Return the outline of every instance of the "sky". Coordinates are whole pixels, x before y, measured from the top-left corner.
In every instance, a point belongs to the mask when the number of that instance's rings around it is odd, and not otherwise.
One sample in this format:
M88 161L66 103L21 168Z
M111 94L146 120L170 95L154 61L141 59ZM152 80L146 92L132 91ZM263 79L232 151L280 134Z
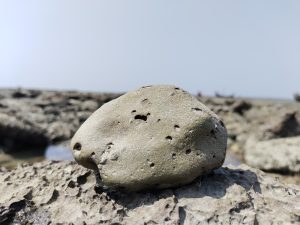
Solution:
M261 1L257 0L245 1L231 0L223 1L209 0L205 1L197 0L184 1L180 0L117 0L104 1L100 0L42 0L32 1L0 0L0 87L17 87L92 91L121 92L131 90L143 85L154 84L173 84L183 88L192 93L200 92L206 95L212 95L216 92L224 94L248 97L291 98L295 92L300 92L300 0L269 0Z

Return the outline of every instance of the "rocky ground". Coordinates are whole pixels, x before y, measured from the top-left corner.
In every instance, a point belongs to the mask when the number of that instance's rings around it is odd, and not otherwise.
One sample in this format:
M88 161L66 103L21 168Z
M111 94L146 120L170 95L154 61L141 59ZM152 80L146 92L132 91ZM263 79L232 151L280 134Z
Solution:
M70 139L78 128L90 115L94 111L103 104L119 96L119 94L107 94L103 93L99 94L93 93L66 92L44 91L17 89L19 90L0 90L0 148L6 152L14 152L32 148L41 149L52 143L56 143Z
M300 186L284 184L258 170L246 166L234 167L223 167L201 177L191 184L183 187L158 191L147 191L138 193L104 192L100 189L95 189L95 179L92 172L72 162L46 162L38 163L33 166L23 165L12 171L0 170L0 223L5 224L143 224L300 224Z
M289 186L283 183L300 184L300 103L295 101L245 99L221 96L215 97L197 96L200 100L222 118L228 130L228 152L237 159L281 179L281 183L257 170L246 167L226 169L222 168L201 179L205 185L197 183L184 188L153 193L142 193L134 197L125 195L124 203L120 197L115 199L105 193L99 194L93 190L93 177L88 171L71 163L54 163L48 162L23 167L10 171L3 169L0 174L0 220L4 224L8 221L22 224L31 221L35 224L66 222L66 215L75 224L101 222L109 224L114 223L129 224L143 222L150 224L160 223L175 224L184 221L188 224L198 224L194 221L203 221L203 224L216 224L221 221L225 223L265 224L272 219L278 224L283 223L300 222L299 205L299 186ZM48 145L68 141L81 124L88 118L91 113L105 103L119 96L118 94L42 91L32 90L16 89L14 90L0 90L0 159L12 160L14 155L35 151L42 151ZM143 218L139 216L146 210L148 212ZM258 191L256 182L258 182L262 191ZM70 207L66 204L61 202L70 202ZM281 215L276 221L275 215ZM58 210L63 205L64 210ZM56 179L62 176L61 180Z

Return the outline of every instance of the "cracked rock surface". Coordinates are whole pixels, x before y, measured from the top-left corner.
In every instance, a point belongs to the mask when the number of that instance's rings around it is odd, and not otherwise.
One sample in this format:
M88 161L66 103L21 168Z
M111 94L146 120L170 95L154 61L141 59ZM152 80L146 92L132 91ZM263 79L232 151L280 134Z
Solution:
M162 190L153 192L127 193L113 192L96 192L94 188L95 179L91 171L80 166L73 162L59 162L47 161L31 165L24 165L10 171L4 169L0 169L0 224L110 224L300 224L300 186L284 184L260 171L243 165L238 167L221 167L208 174L196 179L193 183L179 188Z

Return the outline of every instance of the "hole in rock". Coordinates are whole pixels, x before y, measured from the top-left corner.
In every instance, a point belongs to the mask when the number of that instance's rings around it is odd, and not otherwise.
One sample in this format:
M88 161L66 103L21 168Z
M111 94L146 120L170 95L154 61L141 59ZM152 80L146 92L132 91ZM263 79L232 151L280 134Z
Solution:
M222 127L225 127L224 122L221 120L219 121Z
M68 184L68 187L72 188L76 188L74 187L76 186L74 181L71 180Z
M139 120L147 121L147 116L143 115L136 115L134 118L134 119Z
M14 203L10 204L9 209L14 212L17 212L24 208L25 208L26 204L26 201L24 200L19 200L21 201L13 202Z
M211 136L212 136L216 139L217 138L216 135L215 130L211 130L210 132Z
M148 102L148 99L146 98L144 99L140 102L144 103Z
M77 142L77 144L76 142L73 148L75 150L81 150L81 146L82 147L80 143Z
M87 181L87 177L92 173L90 171L86 173L78 176L77 179L77 183L80 185L82 185L86 183Z
M214 158L217 156L214 154L213 157Z
M191 149L187 149L186 152L186 154L190 154L191 153Z
M171 136L167 136L165 139L169 141L173 140L172 139L172 137Z
M192 110L197 111L201 111L203 110L197 107L193 108L192 109Z
M112 145L115 145L111 142L110 141L107 145L107 149L111 149Z
M136 111L137 110L132 110L131 113L135 113Z
M176 124L175 123L174 128L177 132L178 131L180 130L180 126Z
M150 163L150 167L152 168L156 165L153 163L154 162Z
M176 159L176 153L173 153L172 155L172 159Z

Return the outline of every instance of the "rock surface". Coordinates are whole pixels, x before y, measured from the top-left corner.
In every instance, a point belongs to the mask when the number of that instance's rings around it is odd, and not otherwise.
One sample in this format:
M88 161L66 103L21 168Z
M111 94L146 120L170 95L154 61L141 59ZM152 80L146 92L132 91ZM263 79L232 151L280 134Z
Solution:
M109 187L119 187L132 190L173 187L189 183L202 174L212 169L220 167L224 162L226 153L227 133L223 122L209 109L190 94L175 86L159 85L143 87L127 93L116 99L105 104L90 116L79 129L74 136L71 143L75 160L80 164L88 168L99 170L103 183Z
M14 90L0 90L0 148L6 152L10 152L23 151L27 148L34 148L38 150L44 148L50 143L56 143L62 141L69 140L78 128L91 114L95 110L105 103L120 95L118 94L104 94L72 92L43 91L33 90L18 89Z
M95 179L91 172L73 162L44 162L32 165L24 165L12 171L0 170L0 224L116 224L252 224L300 224L300 190L298 186L292 185L286 185L256 169L252 169L244 165L239 167L220 168L197 179L193 183L180 188L151 192L131 193L98 193L94 191Z
M283 173L300 173L300 136L297 137L281 138L263 141L252 140L250 139L247 143L246 151L245 156L246 163L254 167L267 171Z
M299 136L300 134L300 124L297 117L297 112L295 111L293 112L287 112L282 115L276 116L278 117L273 116L273 121L268 124L262 128L260 133L258 133L258 139L262 140L266 140L278 138L290 137Z
M1 152L23 154L17 159L28 157L28 151L38 151L38 154L43 154L44 150L49 143L59 143L65 140L69 140L82 123L98 108L104 103L109 101L121 95L119 94L89 93L62 91L28 90L24 89L0 89L0 161L0 166L7 163L11 158ZM258 140L267 140L271 138L280 138L284 136L290 137L299 135L300 111L300 106L299 102L285 100L253 99L226 97L221 98L209 97L201 95L197 98L221 117L226 125L228 133L228 152L230 152L240 160L244 162L244 155L246 143L250 136L256 135ZM295 181L300 185L300 175L292 176L288 182Z

